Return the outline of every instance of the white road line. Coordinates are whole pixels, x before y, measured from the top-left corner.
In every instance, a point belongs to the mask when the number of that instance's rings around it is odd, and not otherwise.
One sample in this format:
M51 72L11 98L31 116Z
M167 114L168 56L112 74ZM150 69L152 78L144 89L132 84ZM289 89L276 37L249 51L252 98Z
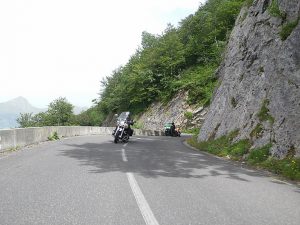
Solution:
M128 143L126 143L122 146L126 147Z
M158 139L144 138L131 138L134 140L143 140L156 141L170 141L168 140Z
M127 162L128 161L126 156L125 149L122 149L122 158L124 162Z
M143 194L140 189L136 180L135 179L133 174L128 172L126 174L131 188L138 205L139 208L146 224L147 225L159 225L159 224L154 215Z
M154 141L156 139L146 138L135 138L138 140L149 140Z

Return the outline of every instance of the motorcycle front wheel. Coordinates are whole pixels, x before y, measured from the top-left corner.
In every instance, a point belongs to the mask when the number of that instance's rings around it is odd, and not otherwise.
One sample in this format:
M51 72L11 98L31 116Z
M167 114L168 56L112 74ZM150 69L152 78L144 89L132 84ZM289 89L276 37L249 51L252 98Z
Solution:
M126 143L129 141L129 135L124 135L124 137L122 139L123 142Z
M119 132L116 132L114 136L114 143L118 143L119 136Z
M118 138L116 137L115 136L114 143L117 143L118 142Z

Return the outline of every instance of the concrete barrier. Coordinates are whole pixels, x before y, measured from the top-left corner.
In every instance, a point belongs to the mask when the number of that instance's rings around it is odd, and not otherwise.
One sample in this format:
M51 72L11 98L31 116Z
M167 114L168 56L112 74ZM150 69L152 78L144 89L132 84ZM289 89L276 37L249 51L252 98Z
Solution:
M114 127L103 127L81 126L51 126L47 127L38 127L28 128L6 129L0 129L0 153L10 149L27 146L33 144L45 141L57 131L58 137L67 137L89 135L111 135L113 131ZM161 131L145 130L138 129L134 129L134 135L141 136L139 135L148 136L161 136L165 134Z

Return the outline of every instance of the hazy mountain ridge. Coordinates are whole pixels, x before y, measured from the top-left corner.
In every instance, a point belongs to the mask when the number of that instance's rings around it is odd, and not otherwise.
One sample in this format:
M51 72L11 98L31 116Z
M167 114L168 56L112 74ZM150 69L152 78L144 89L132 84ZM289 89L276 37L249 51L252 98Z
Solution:
M31 113L36 113L47 110L45 109L43 109L32 106L28 101L28 100L23 97L18 97L6 102L0 103L0 114L15 114L24 113L28 113L33 112Z
M43 109L32 106L28 101L28 100L21 96L6 102L0 103L0 129L7 128L13 128L18 127L18 124L16 120L19 117L20 113L31 113L35 114L41 112L46 111L46 109Z

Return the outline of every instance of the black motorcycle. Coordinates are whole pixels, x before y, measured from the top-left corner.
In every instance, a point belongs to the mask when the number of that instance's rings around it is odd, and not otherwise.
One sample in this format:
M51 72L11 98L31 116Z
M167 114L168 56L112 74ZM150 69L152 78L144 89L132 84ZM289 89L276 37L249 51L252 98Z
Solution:
M164 126L164 130L165 136L181 137L179 136L181 136L181 132L179 128L176 128L174 123L166 123Z
M122 112L118 118L117 123L117 125L113 133L114 139L114 143L118 143L120 141L125 143L128 142L130 136L132 136L133 132L133 131L130 126L131 125L133 125L133 121L129 119L129 112Z

